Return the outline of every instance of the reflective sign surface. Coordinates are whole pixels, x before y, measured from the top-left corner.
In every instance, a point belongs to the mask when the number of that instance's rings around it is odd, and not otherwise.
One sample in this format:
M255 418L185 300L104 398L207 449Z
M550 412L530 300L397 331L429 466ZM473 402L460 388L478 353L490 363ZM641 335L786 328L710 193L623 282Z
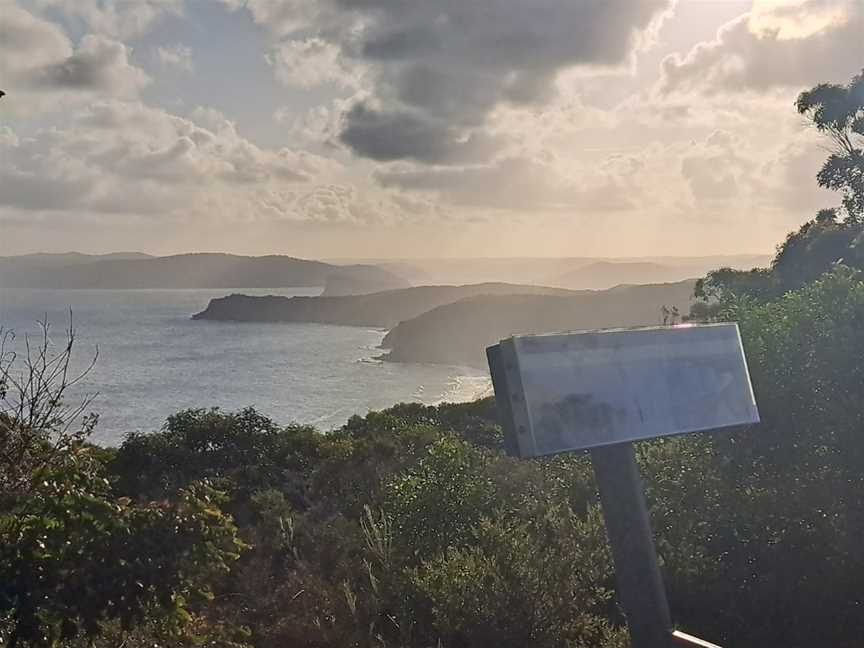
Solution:
M756 423L759 419L736 323L637 329L627 329L533 336L516 336L500 342L500 376L493 376L498 399L505 390L513 419L508 424L521 456L541 455L649 438Z

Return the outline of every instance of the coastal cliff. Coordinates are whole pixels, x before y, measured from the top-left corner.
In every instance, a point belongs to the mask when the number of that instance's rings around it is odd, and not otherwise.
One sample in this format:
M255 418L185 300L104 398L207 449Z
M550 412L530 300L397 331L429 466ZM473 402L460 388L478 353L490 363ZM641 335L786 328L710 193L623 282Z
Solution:
M305 297L251 296L236 294L212 300L204 311L193 315L194 320L252 321L261 322L309 322L387 328L448 303L480 295L513 295L524 294L547 295L574 295L579 294L562 289L499 283L488 283L459 286L422 286L363 295Z
M480 295L437 307L412 319L400 322L385 337L381 346L390 351L382 357L391 361L456 364L486 367L485 348L510 335L614 327L656 325L662 322L661 308L676 306L682 314L688 311L695 281L690 280L677 283L635 286L620 286L609 290L558 295Z

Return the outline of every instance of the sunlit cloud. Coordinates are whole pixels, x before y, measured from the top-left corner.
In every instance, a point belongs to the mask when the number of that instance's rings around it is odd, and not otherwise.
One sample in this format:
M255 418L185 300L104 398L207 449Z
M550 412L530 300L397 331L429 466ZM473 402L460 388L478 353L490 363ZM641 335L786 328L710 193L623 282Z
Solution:
M422 251L428 240L490 243L489 254L557 250L575 254L600 245L630 251L643 245L733 252L740 243L735 230L753 226L752 249L770 248L787 230L837 199L816 187L815 174L824 155L817 133L807 130L792 106L798 91L822 81L845 82L864 65L864 6L856 0L757 0L710 20L686 11L688 0L610 0L604 2L480 0L476 2L241 0L196 3L179 0L6 0L0 25L0 72L7 95L0 103L0 222L30 229L28 245L41 247L49 222L78 222L131 237L156 220L187 243L206 228L244 228L254 240L279 245L269 232L315 233L316 241L338 240L343 252L359 234L405 256Z

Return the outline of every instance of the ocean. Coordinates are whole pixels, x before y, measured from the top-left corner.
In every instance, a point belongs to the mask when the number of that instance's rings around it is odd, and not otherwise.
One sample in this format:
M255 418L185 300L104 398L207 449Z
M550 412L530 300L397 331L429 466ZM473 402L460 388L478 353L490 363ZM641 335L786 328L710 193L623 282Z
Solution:
M73 363L77 368L85 367L99 349L95 366L70 396L70 401L87 393L98 393L90 409L100 416L92 441L105 445L117 445L129 431L158 431L169 415L183 409L218 407L226 411L252 406L282 424L293 422L312 424L325 431L341 425L353 414L362 414L401 402L439 403L467 401L489 392L488 374L477 369L440 365L390 363L374 360L385 331L370 328L300 323L239 323L190 320L192 314L204 309L210 299L234 292L247 294L316 295L321 290L313 289L158 290L0 290L0 328L15 331L15 349L21 352L25 336L39 336L39 321L47 318L53 343L63 344L71 316L76 335Z

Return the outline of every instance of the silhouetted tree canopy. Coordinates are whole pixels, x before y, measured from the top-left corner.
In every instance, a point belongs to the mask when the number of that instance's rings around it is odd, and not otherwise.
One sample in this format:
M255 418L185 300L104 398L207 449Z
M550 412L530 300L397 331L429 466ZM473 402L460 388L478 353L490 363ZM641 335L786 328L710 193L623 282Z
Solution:
M790 234L779 247L770 267L743 271L726 268L713 271L698 282L695 291L696 302L690 313L691 319L710 319L728 307L736 298L743 297L760 300L775 298L790 290L794 290L817 278L839 263L856 270L864 269L864 70L846 85L822 84L800 94L796 102L797 111L808 118L812 124L832 141L833 149L817 176L818 185L842 193L842 207L821 209L815 217Z
M843 205L847 220L858 223L864 218L864 70L846 85L822 84L799 95L796 104L799 113L808 117L818 130L830 138L835 148L819 172L817 178L820 186L841 192L843 196Z

